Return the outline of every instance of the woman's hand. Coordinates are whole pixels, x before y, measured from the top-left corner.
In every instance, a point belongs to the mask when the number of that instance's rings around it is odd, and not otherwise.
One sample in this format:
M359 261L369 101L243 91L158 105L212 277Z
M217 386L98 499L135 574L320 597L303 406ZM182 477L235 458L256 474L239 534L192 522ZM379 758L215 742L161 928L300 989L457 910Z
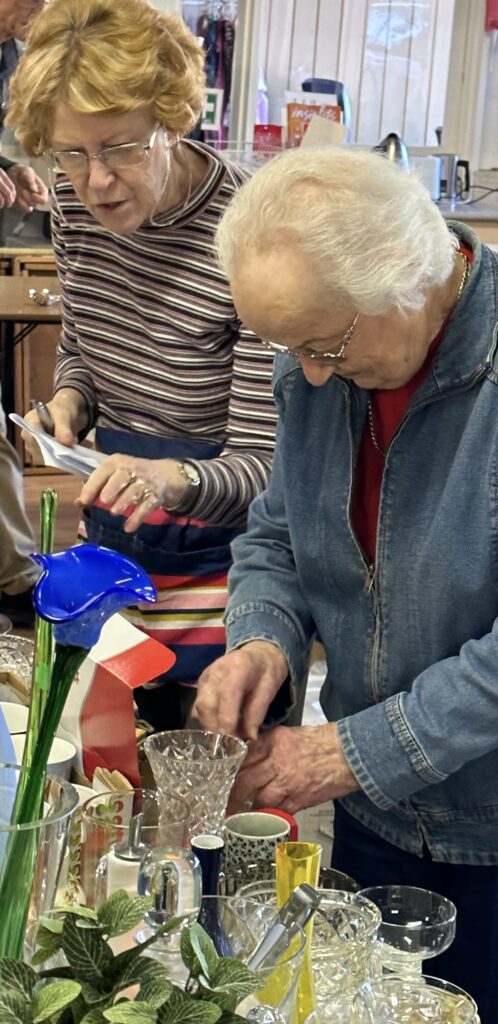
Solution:
M198 693L192 712L200 721L202 728L215 732L237 735L244 739L255 739L271 703L288 674L288 666L284 655L276 645L264 640L253 640L221 657L205 669L198 680Z
M238 773L230 795L228 813L236 813L240 808L250 806L254 809L265 807L279 808L293 814L300 810L352 793L360 788L343 753L338 737L336 722L322 725L293 727L279 726L261 734L257 740L249 745L249 751Z
M189 488L189 481L180 473L179 464L175 459L151 460L126 455L113 454L95 470L84 484L76 504L86 507L91 505L97 500L106 507L112 515L128 517L123 530L128 533L134 532L145 520L152 511L160 507L173 508L181 503Z
M53 399L47 404L47 408L52 418L54 425L54 438L60 443L71 447L78 442L78 434L88 426L88 409L83 395L78 391L72 388L63 388L57 392ZM27 450L35 462L41 457L39 447L33 435L23 430L21 435ZM39 430L43 429L40 419L36 410L32 410L26 414L25 419Z

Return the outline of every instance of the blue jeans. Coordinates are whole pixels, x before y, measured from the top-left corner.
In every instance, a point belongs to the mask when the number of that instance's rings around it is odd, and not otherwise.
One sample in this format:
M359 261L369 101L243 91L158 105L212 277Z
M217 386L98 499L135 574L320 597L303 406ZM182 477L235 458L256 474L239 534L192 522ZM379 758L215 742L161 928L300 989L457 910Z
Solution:
M425 848L421 858L406 852L384 840L358 822L336 802L335 809L334 838L332 866L350 875L363 886L387 884L407 884L435 891L451 899L457 907L457 923L456 936L452 945L444 954L424 962L425 973L451 981L466 990L477 1001L482 1024L496 1024L498 1012L498 867L459 865L433 861Z

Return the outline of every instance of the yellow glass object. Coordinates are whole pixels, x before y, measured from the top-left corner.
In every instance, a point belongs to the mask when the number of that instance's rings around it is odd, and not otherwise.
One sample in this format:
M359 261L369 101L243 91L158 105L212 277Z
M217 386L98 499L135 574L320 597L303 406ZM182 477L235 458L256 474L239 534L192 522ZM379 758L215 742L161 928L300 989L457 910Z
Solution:
M277 904L280 909L296 887L304 882L316 888L318 884L322 848L320 844L309 842L282 842L276 846L276 870ZM306 943L300 976L293 1024L303 1024L315 1008L315 1001L311 960L311 939L313 923L311 919L306 928Z

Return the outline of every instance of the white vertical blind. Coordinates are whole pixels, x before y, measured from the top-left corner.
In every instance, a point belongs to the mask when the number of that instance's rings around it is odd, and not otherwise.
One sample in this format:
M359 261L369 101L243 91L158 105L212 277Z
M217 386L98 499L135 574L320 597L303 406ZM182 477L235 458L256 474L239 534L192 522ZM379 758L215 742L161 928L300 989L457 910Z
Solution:
M304 78L312 77L339 79L346 84L351 98L352 114L351 141L374 145L387 131L397 131L410 145L436 145L435 128L443 123L455 0L261 0L261 60L268 86L271 122L280 123L286 88L299 89Z

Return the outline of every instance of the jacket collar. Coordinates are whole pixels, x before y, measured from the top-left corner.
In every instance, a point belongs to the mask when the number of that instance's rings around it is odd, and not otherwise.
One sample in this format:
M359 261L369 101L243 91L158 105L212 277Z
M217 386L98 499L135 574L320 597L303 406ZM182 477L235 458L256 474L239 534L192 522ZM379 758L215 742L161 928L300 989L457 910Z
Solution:
M481 244L476 234L466 225L460 222L450 222L449 227L463 244L472 250L473 260L468 281L460 300L452 313L443 338L438 348L431 370L417 392L416 400L424 399L452 388L464 386L475 378L486 374L498 382L497 331L498 258L493 252Z

